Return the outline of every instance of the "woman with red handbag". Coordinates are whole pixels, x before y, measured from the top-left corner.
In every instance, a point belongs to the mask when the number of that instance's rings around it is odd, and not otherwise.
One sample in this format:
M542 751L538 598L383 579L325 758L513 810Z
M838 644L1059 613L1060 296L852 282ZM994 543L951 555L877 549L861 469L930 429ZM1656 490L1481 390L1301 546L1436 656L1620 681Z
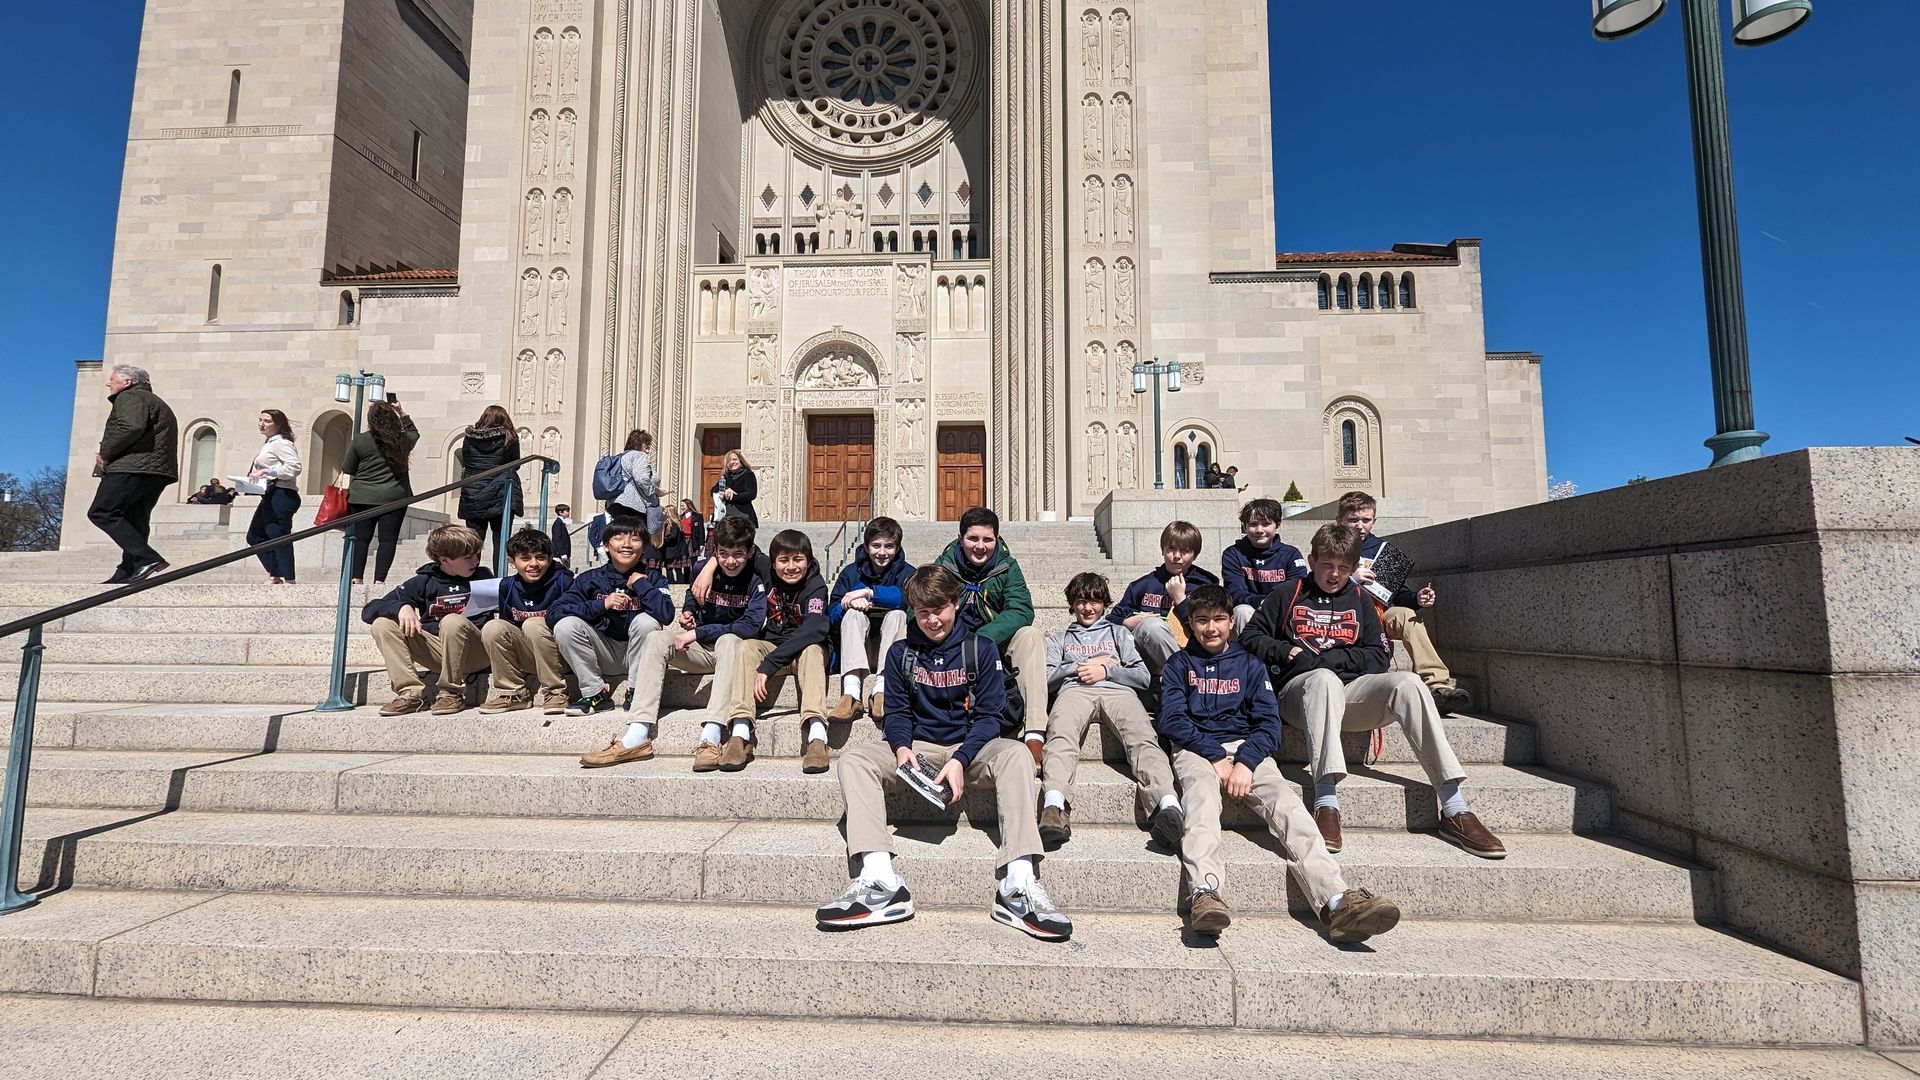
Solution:
M349 513L356 513L412 497L409 471L410 453L419 438L417 427L396 401L374 401L367 410L367 428L352 439L341 464L341 472L350 477L347 495ZM374 584L383 586L393 563L407 508L401 505L377 517L357 522L353 527L352 582L359 585L363 581L370 543L378 531L379 551L375 563Z

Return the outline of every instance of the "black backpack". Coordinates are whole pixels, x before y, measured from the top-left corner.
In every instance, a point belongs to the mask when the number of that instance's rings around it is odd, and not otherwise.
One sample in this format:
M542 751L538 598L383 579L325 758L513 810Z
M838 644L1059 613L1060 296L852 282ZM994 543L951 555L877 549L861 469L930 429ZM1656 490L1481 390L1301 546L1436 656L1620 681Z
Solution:
M1000 733L1002 737L1018 739L1024 734L1025 703L1016 678L1018 672L1002 659L1001 664L1006 677L1004 694L1005 706L999 720ZM967 675L969 691L966 707L971 708L973 695L978 684L980 665L977 645L979 637L976 633L968 632L962 643L963 665ZM908 645L903 658L906 671L910 679L918 663L918 650Z

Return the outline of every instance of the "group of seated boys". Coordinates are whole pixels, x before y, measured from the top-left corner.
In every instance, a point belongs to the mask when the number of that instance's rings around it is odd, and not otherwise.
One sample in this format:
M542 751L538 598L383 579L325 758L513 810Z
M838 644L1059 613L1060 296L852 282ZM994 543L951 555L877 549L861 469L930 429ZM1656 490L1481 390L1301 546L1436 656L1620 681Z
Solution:
M522 530L506 544L514 575L500 583L497 604L473 610L472 582L493 576L480 562L482 538L462 526L442 526L428 537L429 565L363 610L396 690L383 715L464 710L469 677L491 668L492 695L479 711L497 713L532 707L536 687L546 714L587 715L613 708L616 681L628 684L627 729L579 762L592 769L650 759L667 669L713 676L693 771L741 771L754 759L756 719L774 677L797 676L804 773L832 768L828 724L871 716L880 737L848 738L838 757L851 882L816 912L821 928L847 929L910 918L913 897L893 864L886 796L920 774L920 788L957 805L970 785L995 789L1000 839L991 916L1043 940L1067 940L1073 927L1037 879L1042 854L1070 841L1072 783L1088 727L1100 721L1122 745L1155 845L1178 853L1187 883L1181 905L1188 930L1215 937L1231 923L1221 846L1222 795L1245 802L1280 842L1285 863L1334 943L1358 942L1391 929L1400 917L1392 901L1347 883L1331 855L1343 847L1337 784L1348 774L1340 735L1398 724L1439 799L1440 837L1481 858L1502 859L1506 848L1473 814L1460 790L1465 774L1449 745L1440 716L1467 704L1434 651L1418 610L1436 603L1432 587L1386 589L1373 581L1375 500L1352 492L1303 553L1278 539L1281 505L1257 498L1241 510L1242 538L1222 554L1220 578L1194 565L1203 545L1198 528L1176 520L1161 532L1162 565L1129 585L1115 605L1104 576L1081 572L1066 587L1072 621L1043 639L1023 574L988 508L967 510L957 536L929 567L908 565L900 524L883 516L867 524L861 548L828 589L805 533L779 531L763 554L745 517L729 515L714 526L714 546L676 614L667 582L646 564L645 524L616 518L605 529L606 563L575 576L553 561L546 534ZM1305 732L1315 794L1310 809L1276 763L1285 720ZM1406 644L1414 671L1389 672L1391 642ZM837 642L838 699L827 709L829 650ZM416 665L438 672L438 695L429 707Z

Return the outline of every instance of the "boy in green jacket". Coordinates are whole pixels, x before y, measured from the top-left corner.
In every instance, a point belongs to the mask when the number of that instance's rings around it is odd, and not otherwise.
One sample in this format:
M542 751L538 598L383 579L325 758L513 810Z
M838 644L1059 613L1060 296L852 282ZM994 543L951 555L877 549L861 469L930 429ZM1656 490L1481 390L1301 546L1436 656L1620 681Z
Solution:
M1047 677L1045 637L1033 627L1034 613L1024 574L999 535L999 520L993 510L975 506L961 516L958 539L948 545L936 561L959 577L965 590L959 607L962 628L993 640L1023 699L1025 741L1037 768L1043 759L1047 725Z

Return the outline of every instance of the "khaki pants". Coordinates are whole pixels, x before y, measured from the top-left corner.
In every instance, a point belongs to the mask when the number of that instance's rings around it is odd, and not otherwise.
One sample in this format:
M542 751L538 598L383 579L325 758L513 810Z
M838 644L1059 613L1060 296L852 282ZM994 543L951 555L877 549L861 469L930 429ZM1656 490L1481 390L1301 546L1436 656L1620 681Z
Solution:
M676 625L655 631L645 639L635 671L634 680L635 691L629 721L652 724L657 721L666 673L669 668L690 673L712 675L706 719L720 723L732 699L732 690L737 676L736 653L741 639L737 635L725 634L718 638L711 647L694 642L683 651L675 651L671 644L684 630Z
M1255 767L1253 786L1247 800L1283 845L1287 867L1317 913L1331 897L1346 890L1344 879L1299 794L1297 787L1286 779L1270 756ZM1179 855L1191 889L1224 890L1224 864L1220 854L1220 815L1225 793L1210 761L1185 749L1175 751L1171 764L1179 785L1186 822ZM1239 748L1238 740L1223 744L1230 752Z
M905 610L897 609L875 615L849 609L843 612L839 630L839 675L844 676L858 672L883 671L890 647L905 635L910 616ZM876 660L869 662L867 643L877 620L879 641Z
M1393 640L1403 642L1408 649L1415 673L1428 688L1451 685L1452 679L1449 669L1433 645L1425 623L1417 610L1401 607L1392 607L1385 613L1384 620L1388 636Z
M1131 631L1136 649L1152 674L1157 677L1168 659L1181 649L1168 618L1150 616L1145 618Z
M759 706L754 697L759 664L778 647L775 642L760 639L742 640L737 648L729 713L729 720L754 720ZM779 670L776 675L793 674L798 678L801 721L825 718L825 650L823 645L811 645L802 650L795 662Z
M994 787L997 803L998 828L1001 838L996 866L1001 868L1017 858L1041 855L1031 757L1022 743L1002 738L991 739L963 772L967 789L982 784ZM837 771L845 802L847 847L851 857L874 851L893 852L892 836L887 827L885 792L906 787L898 777L895 751L882 740L851 743L838 756ZM936 770L943 768L957 747L916 740L912 745Z
M1449 744L1434 699L1413 672L1364 675L1344 685L1335 673L1321 668L1289 679L1278 696L1282 719L1305 730L1311 747L1310 763L1315 780L1343 778L1348 772L1340 737L1342 731L1370 731L1398 722L1432 784L1464 779L1465 774Z
M1241 604L1235 606L1233 610L1234 635L1236 639L1257 612L1257 608L1251 605Z
M1017 629L1003 651L1005 661L1018 670L1017 684L1024 698L1025 708L1024 731L1031 733L1044 733L1047 729L1048 694L1045 638L1036 628L1029 626Z
M518 624L506 617L494 617L483 627L481 635L492 669L492 687L496 696L518 697L528 694L524 673L533 671L538 690L544 694L565 691L565 672L558 646L544 616L537 616Z
M378 618L371 625L372 637L384 660L395 693L419 692L424 686L415 665L436 673L439 691L463 693L468 676L488 668L488 656L483 644L481 630L463 615L453 614L441 618L437 634L421 630L411 638L403 636L397 620L387 617Z
M1149 806L1157 806L1162 797L1174 794L1172 769L1160 745L1148 714L1133 691L1118 687L1093 687L1070 685L1063 688L1050 714L1042 772L1042 790L1069 794L1081 753L1081 745L1089 726L1098 719L1122 741L1133 776Z
M629 639L622 641L604 636L581 618L570 616L560 619L552 630L559 651L574 675L581 695L596 694L602 686L612 687L618 677L625 677L630 687L638 687L636 674L642 646L647 636L660 627L651 615L639 614L629 624Z

